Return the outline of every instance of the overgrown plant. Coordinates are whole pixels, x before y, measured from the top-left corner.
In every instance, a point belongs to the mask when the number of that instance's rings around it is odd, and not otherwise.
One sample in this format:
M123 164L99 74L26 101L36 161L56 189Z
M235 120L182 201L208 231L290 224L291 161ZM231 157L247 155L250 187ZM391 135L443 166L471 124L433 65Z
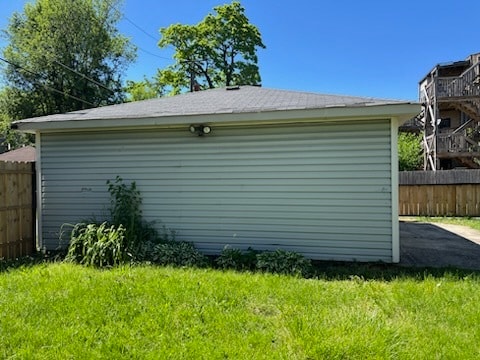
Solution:
M66 260L86 265L102 267L119 265L125 263L149 261L156 264L161 265L196 267L203 267L211 265L208 258L196 249L191 242L175 241L176 233L163 226L163 231L159 234L152 225L143 220L141 208L142 199L134 181L128 185L124 184L122 178L118 176L114 181L107 181L108 189L111 196L110 209L110 220L100 224L94 223L79 223L73 226L70 237L70 243ZM309 276L312 272L312 262L298 253L281 250L260 253L250 248L246 251L225 247L220 256L215 260L217 266L224 269L247 270L257 270L276 273Z
M311 276L313 273L313 268L311 260L307 259L302 255L296 252L287 251L279 249L275 251L268 251L262 252L254 250L250 247L246 252L226 246L215 260L216 265L222 269L232 269L241 271L250 270L258 270L266 272L285 274L290 275Z
M122 225L125 229L125 235L130 253L133 254L134 259L139 261L148 260L154 245L161 241L168 240L168 234L165 228L163 236L167 236L167 240L161 238L151 223L144 221L141 208L142 200L139 189L137 189L136 182L131 182L130 185L126 185L121 177L117 176L114 181L107 180L108 190L111 196L110 205L110 211L111 223L117 226Z
M142 212L141 208L142 200L139 189L138 191L135 181L131 182L130 185L126 185L121 177L117 176L114 181L107 180L108 189L111 198L110 201L110 210L111 222L116 225L123 225L126 230L126 236L129 242L136 244L142 240L155 238L157 234L152 226L144 221L142 217Z
M175 242L176 232L170 229L163 225L162 231L155 237L148 237L141 241L135 246L134 251L134 262L155 262L155 257L159 254L155 247L160 244L167 244Z
M247 270L254 270L256 267L257 257L258 251L253 250L252 248L248 248L244 253L242 250L225 246L222 251L220 255L216 258L215 262L219 268L224 269L230 269L242 271Z
M151 260L154 246L162 241L169 241L175 234L165 228L160 236L151 224L143 221L141 207L142 199L134 181L129 185L124 184L122 178L118 176L114 181L107 181L108 190L111 196L110 205L110 219L99 224L95 221L83 222L74 225L70 235L70 243L66 260L88 265L101 266L112 266L127 262L138 262Z
M126 230L122 225L116 226L105 222L99 225L93 224L78 223L74 226L71 235L70 243L65 261L76 262L84 265L100 267L113 266L119 265L128 262L132 256L129 251L126 239Z
M296 252L282 250L282 248L274 251L266 251L258 254L256 266L258 270L268 272L291 275L298 275L306 277L311 275L313 270L311 260Z
M197 250L192 243L181 241L169 241L169 242L157 244L153 249L152 260L155 263L159 265L167 265L183 267L204 267L208 265L208 258Z

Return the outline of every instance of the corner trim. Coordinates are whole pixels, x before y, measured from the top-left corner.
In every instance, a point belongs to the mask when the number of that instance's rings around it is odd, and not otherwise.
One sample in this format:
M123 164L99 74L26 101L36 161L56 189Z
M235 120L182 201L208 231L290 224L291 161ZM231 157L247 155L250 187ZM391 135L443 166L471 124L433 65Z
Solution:
M391 207L392 217L391 221L392 225L392 262L396 263L400 262L400 246L399 223L399 192L398 169L398 130L399 122L398 118L391 118L391 185L392 186L391 193L391 200L392 202Z
M37 236L37 249L44 250L42 231L42 206L43 208L42 199L42 169L41 162L42 164L41 151L41 135L39 130L37 130L35 136L36 160L36 184L37 210L36 226Z

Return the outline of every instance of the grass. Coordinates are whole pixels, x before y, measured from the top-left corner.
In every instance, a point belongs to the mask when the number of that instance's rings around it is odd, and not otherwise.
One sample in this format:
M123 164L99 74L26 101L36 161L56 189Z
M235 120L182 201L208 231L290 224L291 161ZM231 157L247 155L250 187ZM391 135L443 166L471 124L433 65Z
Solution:
M7 359L297 359L449 359L475 359L480 357L480 309L480 273L449 270L408 269L385 265L327 264L317 279L304 279L279 275L226 272L210 269L179 269L143 266L98 270L65 263L42 263L29 266L10 267L0 273L0 357Z
M422 222L427 222L442 223L449 224L466 226L480 231L480 218L458 217L419 217L415 220Z

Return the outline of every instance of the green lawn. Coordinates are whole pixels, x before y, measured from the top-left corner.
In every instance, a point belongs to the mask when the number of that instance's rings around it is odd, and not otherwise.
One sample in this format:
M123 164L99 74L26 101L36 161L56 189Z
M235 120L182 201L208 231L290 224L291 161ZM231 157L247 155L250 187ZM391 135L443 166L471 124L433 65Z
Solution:
M441 223L467 226L477 230L480 230L480 218L473 218L453 217L418 217L417 220L421 222L428 222Z
M145 266L100 270L62 263L44 263L0 272L0 358L9 359L389 359L480 359L480 274L442 270L390 270L387 266L368 267L361 265L329 267L319 279L303 279L278 275L225 272L214 270L177 269ZM352 275L367 269L364 276Z

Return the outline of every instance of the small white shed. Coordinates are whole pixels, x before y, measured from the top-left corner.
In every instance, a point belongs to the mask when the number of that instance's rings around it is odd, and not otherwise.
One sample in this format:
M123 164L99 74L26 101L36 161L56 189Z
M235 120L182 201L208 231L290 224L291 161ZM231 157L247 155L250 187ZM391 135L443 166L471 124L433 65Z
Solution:
M299 252L312 259L399 262L397 152L397 127L420 111L420 105L415 103L357 97L326 95L243 86L229 89L217 89L23 120L15 123L18 130L36 133L38 180L39 247L54 249L59 246L59 230L62 224L96 216L101 219L109 200L106 181L120 175L126 182L135 181L143 197L143 212L146 220L154 220L178 232L178 239L194 242L199 249L209 254L219 253L226 244L236 248L273 249L280 248Z

